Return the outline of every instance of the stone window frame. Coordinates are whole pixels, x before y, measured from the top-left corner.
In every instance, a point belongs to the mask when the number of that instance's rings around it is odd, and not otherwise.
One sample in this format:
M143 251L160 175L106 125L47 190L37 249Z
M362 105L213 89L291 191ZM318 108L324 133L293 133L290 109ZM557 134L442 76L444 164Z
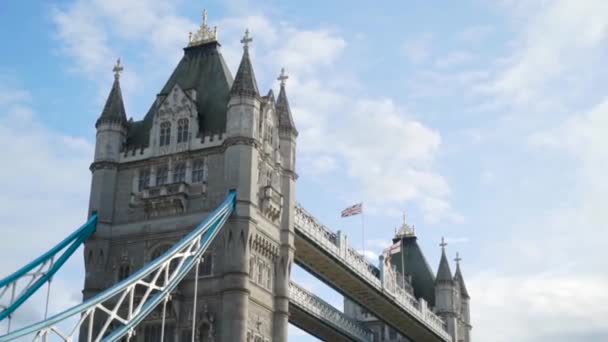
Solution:
M192 183L200 183L207 184L208 173L207 166L207 162L206 158L202 158L204 159L197 159L193 160L192 165L192 178L191 176Z
M186 180L186 163L184 162L178 162L174 167L173 177L173 181L174 183L181 182L185 182Z
M167 165L166 164L164 165L158 166L156 170L156 186L159 186L164 185L169 183L169 169Z
M188 141L189 131L189 120L186 118L182 118L178 120L177 139L177 143L184 143Z
M159 141L159 146L166 146L170 144L171 138L171 122L169 121L165 121L160 124Z
M140 169L138 173L138 187L139 191L143 191L145 189L149 188L150 186L151 173L149 169Z

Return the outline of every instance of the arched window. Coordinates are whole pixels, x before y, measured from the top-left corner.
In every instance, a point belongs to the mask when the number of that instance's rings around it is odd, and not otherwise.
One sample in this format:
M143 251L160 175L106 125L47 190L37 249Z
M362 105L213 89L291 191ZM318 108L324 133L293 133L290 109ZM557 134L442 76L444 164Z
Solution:
M182 143L187 141L188 140L189 126L189 120L187 119L181 119L179 120L178 121L178 128L177 139L177 143Z
M160 136L159 145L161 146L165 146L170 144L170 139L171 123L169 122L162 122L160 126Z
M203 260L199 265L199 276L208 276L212 274L213 268L213 257L212 253L205 253L204 256Z
M121 264L119 268L118 277L118 281L120 281L126 278L130 275L131 271L130 266L129 264Z
M180 163L175 166L173 179L174 183L180 182L184 182L185 181L186 171L186 167L185 163Z
M197 160L193 162L192 175L192 182L195 183L207 183L207 171L206 162L203 160Z

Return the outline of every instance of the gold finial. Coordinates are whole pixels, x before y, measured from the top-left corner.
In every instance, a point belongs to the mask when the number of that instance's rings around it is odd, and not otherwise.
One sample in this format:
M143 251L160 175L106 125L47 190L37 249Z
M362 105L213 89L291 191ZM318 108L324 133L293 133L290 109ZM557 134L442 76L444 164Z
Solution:
M284 87L286 83L286 81L289 77L286 73L285 68L281 68L281 72L279 77L276 79L280 81L281 88L282 87Z
M188 47L192 46L201 45L208 42L217 41L217 35L218 31L216 26L211 30L208 25L208 16L206 8L202 15L202 23L198 31L194 33L189 35L189 40Z
M121 64L121 62L120 58L118 58L112 70L114 73L115 79L118 80L120 76L120 74L124 69Z
M244 36L241 40L240 42L242 43L245 50L247 50L249 47L249 42L250 44L253 40L248 29L246 29Z

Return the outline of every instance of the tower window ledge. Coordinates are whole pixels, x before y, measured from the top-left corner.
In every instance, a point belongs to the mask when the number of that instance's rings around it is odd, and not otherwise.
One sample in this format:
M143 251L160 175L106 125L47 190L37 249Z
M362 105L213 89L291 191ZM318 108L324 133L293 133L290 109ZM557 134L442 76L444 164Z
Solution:
M280 214L283 204L283 197L273 186L269 185L263 188L262 199L262 208L265 214L269 216L272 220L277 219Z
M142 191L142 199L149 199L161 197L166 196L180 196L188 197L189 193L189 185L184 182L177 182L175 183L165 184L148 188Z

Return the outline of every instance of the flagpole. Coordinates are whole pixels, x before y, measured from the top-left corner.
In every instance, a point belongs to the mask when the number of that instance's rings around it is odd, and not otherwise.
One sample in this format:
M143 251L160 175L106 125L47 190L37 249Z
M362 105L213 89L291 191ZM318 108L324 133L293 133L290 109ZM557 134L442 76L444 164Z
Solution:
M361 208L361 215L362 233L362 245L363 253L364 261L366 257L365 254L365 240L364 219L364 215L363 208Z

